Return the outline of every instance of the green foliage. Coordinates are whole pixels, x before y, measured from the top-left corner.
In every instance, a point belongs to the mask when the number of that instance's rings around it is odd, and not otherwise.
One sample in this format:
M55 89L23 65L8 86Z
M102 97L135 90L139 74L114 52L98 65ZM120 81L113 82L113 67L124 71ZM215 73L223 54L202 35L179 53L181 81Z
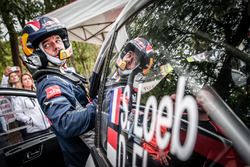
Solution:
M0 29L0 69L1 75L6 66L11 66L15 64L19 64L19 54L22 54L22 52L19 48L19 53L17 50L18 40L17 36L20 35L22 28L19 28L24 26L26 22L44 14L51 11L63 6L71 1L69 0L45 0L44 3L39 0L1 0L0 3L1 8L0 9L0 24L7 28L7 33ZM12 49L9 40L12 42ZM9 39L5 37L10 37Z
M5 1L1 1L1 6L5 6L3 9L2 7L0 11L1 17L4 21L5 26L7 23L7 21L12 24L18 27L21 25L23 27L26 21L31 20L31 19L43 14L44 14L44 6L42 2L38 0L11 0L7 1L3 0ZM18 32L18 30L16 27L16 31Z
M2 77L3 73L6 66L11 66L13 65L12 58L11 54L10 43L5 41L0 41L0 80Z
M77 73L78 73L88 78L91 74L93 69L94 64L100 48L100 46L92 44L81 42L72 42L73 54L75 55L73 55L68 63L68 66L71 66L75 68Z
M71 1L69 0L44 0L45 12L46 13L48 13L65 5L69 3Z
M44 0L43 2L39 0L3 0L0 2L0 6L6 6L0 9L0 23L5 25L7 24L12 26L9 27L15 27L13 34L20 34L21 32L20 26L23 27L27 21L29 21L39 16L52 11L65 5L71 1L69 0ZM99 46L94 45L85 43L77 42L72 42L74 56L69 60L68 65L74 67L77 72L87 77L90 77L92 69L99 50ZM10 42L3 41L5 33L0 29L0 67L1 76L6 66L13 66L13 56L11 53ZM8 33L11 35L8 28ZM22 52L20 48L20 55ZM27 70L23 68L24 71ZM15 56L18 57L20 56Z

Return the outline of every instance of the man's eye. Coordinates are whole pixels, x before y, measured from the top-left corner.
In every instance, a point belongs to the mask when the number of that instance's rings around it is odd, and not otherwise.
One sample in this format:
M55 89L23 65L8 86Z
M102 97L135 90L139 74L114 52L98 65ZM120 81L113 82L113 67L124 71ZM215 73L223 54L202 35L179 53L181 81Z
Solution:
M43 49L44 48L46 49L50 47L50 44L46 43L43 45Z
M60 39L55 42L59 43L62 43L62 40Z
M126 54L131 55L134 53L131 51L130 51Z

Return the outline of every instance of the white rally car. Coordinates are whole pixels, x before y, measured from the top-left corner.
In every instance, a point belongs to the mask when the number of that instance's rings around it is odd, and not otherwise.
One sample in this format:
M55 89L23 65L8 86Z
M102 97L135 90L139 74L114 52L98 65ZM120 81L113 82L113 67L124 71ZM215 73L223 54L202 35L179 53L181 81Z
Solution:
M96 122L96 132L95 145L92 149L93 164L97 166L211 166L245 166L250 165L250 84L250 13L249 2L242 0L217 1L213 0L202 1L198 0L130 0L114 24L113 28L109 33L100 51L91 80L91 86L90 93L93 98L98 98L98 116ZM112 78L117 68L117 58L123 53L127 42L138 37L143 38L150 42L155 53L152 57L153 61L147 75L143 75L142 66L128 74L129 79L122 82L115 82Z

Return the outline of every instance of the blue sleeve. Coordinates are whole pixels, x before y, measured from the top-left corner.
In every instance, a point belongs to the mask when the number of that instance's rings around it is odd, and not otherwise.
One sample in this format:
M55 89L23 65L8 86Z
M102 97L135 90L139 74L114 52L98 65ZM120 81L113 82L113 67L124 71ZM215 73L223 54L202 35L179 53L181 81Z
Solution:
M46 79L37 85L37 97L42 108L44 112L52 123L52 125L59 135L67 138L69 137L78 136L94 128L95 124L95 113L96 107L90 104L84 109L80 110L76 110L76 100L74 96L73 87L71 83L65 83L59 80L53 79ZM51 93L47 90L54 87L55 88L53 93L53 89Z

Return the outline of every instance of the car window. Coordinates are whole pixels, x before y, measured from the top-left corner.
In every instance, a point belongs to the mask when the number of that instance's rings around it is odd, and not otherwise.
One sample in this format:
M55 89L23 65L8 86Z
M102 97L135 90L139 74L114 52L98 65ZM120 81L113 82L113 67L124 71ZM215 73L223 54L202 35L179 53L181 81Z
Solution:
M107 77L103 77L105 84L103 96L101 123L102 130L101 141L102 147L111 163L115 166L118 162L143 164L146 157L148 165L167 165L161 161L161 157L167 158L166 162L175 166L210 165L220 165L224 166L232 164L240 166L245 163L235 145L232 141L233 139L220 124L222 117L218 119L217 113L225 111L233 115L240 120L242 127L250 128L249 77L250 70L248 57L250 46L249 28L244 23L244 14L247 10L247 4L243 1L232 1L225 3L221 1L194 1L190 2L168 1L155 1L129 19L117 32L115 43L108 65ZM153 45L154 55L154 64L147 75L137 74L132 81L132 89L139 90L139 94L132 95L127 102L130 110L128 115L122 105L123 96L130 96L125 93L125 87L129 84L127 80L118 82L114 78L117 67L117 60L124 50L125 43L137 37L142 37L146 39ZM207 105L207 110L204 109L206 101L203 97L212 97L207 99L221 102L213 109L211 104ZM184 97L182 103L176 104L176 95ZM187 107L181 113L179 123L176 118L181 107ZM125 116L128 116L125 128L121 127L121 123ZM114 151L120 149L117 160L112 156ZM127 161L122 160L121 152L126 155ZM217 112L215 117L210 110L218 110L212 112ZM132 162L135 155L140 157ZM132 109L140 112L133 114ZM148 133L144 132L138 132L146 129ZM195 138L189 136L194 133ZM194 111L191 106L195 106ZM175 117L174 121L170 117Z
M15 144L29 139L30 138L35 137L41 134L49 131L50 124L49 121L40 108L36 98L23 96L8 96L0 96L0 122L1 120L0 129L0 138L1 142L0 147L1 148Z

